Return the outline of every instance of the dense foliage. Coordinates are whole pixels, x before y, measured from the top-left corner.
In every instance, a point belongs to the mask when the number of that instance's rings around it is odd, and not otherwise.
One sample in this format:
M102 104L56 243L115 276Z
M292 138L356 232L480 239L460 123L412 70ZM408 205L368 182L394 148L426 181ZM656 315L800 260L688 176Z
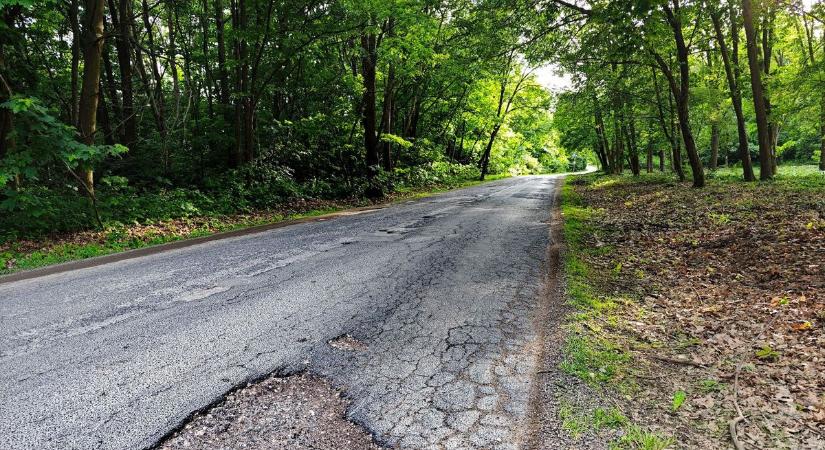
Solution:
M573 2L554 1L565 10L551 27L565 38L558 40L558 63L573 78L575 89L560 97L555 119L562 146L569 150L593 149L606 173L621 173L627 166L636 175L641 170L673 170L681 180L692 174L694 186L704 186L706 168L712 171L721 165L740 166L744 180L771 179L782 162L816 163L825 171L825 5L822 1L728 0L666 0L625 2L596 0Z
M550 93L538 84L525 56L523 17L529 17L527 6L495 1L247 0L159 1L135 0L3 0L0 29L0 227L6 237L23 233L81 229L96 223L231 212L270 207L297 197L336 198L366 195L377 197L397 187L433 183L450 178L478 178L490 173L535 173L567 169L567 157L554 146Z

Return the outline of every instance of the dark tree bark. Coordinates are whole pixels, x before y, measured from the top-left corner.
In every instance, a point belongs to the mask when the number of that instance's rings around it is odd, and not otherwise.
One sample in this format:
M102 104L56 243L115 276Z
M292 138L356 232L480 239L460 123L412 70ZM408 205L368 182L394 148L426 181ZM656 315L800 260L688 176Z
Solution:
M104 0L86 0L85 7L85 15L83 23L82 42L84 67L78 113L79 130L82 142L88 145L94 145L96 132L98 104L100 92L100 79L101 57L104 40ZM94 195L94 176L92 167L84 167L84 176L82 180L88 193L92 196Z
M764 3L762 7L766 9L762 15L762 24L761 28L762 42L761 50L762 48L763 93L767 118L768 122L771 157L772 176L777 174L777 162L776 149L778 141L779 129L779 125L774 119L772 110L773 109L768 88L766 84L771 72L771 64L773 51L774 31L774 25L776 10L770 3Z
M103 135L103 140L106 145L115 145L115 140L114 138L115 132L112 127L111 120L109 113L109 109L107 106L107 100L103 86L104 83L101 80L101 85L99 88L99 99L97 107L98 108L97 115L98 122Z
M106 134L103 136L107 139L106 144L113 144L115 140L122 142L120 138L121 126L123 121L122 114L122 110L119 103L119 98L115 84L114 76L109 51L109 41L104 44L102 52L103 72L104 76L101 85L101 98L99 103L103 103L103 110L106 114L106 125L108 129L104 128ZM110 110L114 117L114 127L109 116ZM104 33L108 32L104 19Z
M608 156L609 149L605 134L605 129L602 111L595 93L591 91L591 99L593 104L594 118L597 142L595 147L598 158L602 167L603 172L607 173L611 173L612 170Z
M214 119L214 110L213 87L212 62L209 57L209 30L208 19L209 7L208 0L203 0L202 5L203 10L199 17L202 33L202 46L201 50L204 58L204 86L206 91L207 109L207 113L210 119Z
M821 171L825 171L825 92L823 92L820 97L820 132L821 136L820 141L820 155L819 168Z
M770 131L761 76L761 67L758 54L756 32L753 20L753 9L751 0L742 0L743 19L747 43L747 51L749 63L751 84L754 98L754 106L757 124L760 154L760 180L768 180L773 177L771 152Z
M725 71L733 108L736 117L738 137L738 155L742 164L744 181L751 181L755 180L749 149L748 137L742 105L741 91L738 84L739 74L738 47L739 31L734 6L730 8L731 31L733 52L733 63L722 31L720 12L712 11L711 16Z
M668 140L671 148L671 159L672 167L681 182L685 180L685 175L681 163L680 150L676 134L675 123L673 119L672 95L668 95L669 114L667 120L665 119L663 102L661 98L661 90L659 87L655 69L654 68L653 73L654 88L657 102L657 111L660 124L664 134ZM660 165L664 173L664 157L660 157ZM664 149L661 154L664 155Z
M226 60L225 33L225 22L223 6L221 0L215 0L216 43L217 45L218 67L219 91L219 102L225 111L229 109L229 79Z
M251 93L250 78L250 67L248 57L248 45L245 39L239 36L234 39L233 49L236 66L235 91L239 97L235 103L235 145L234 156L236 165L241 165L252 161L254 157L254 113L255 103ZM232 14L233 30L245 30L248 23L248 16L246 0L232 0Z
M0 103L8 101L13 95L12 81L7 66L5 49L15 28L15 22L23 7L19 6L9 6L3 9L0 12L7 28L7 33L0 33ZM14 127L13 114L11 110L7 108L0 108L0 161L14 150L16 143L12 132ZM15 179L15 188L19 188L19 179Z
M119 0L119 8L115 8L114 0L109 0L109 7L114 27L117 31L117 36L115 42L120 77L122 125L123 129L123 144L132 150L136 148L137 136L137 122L134 107L134 98L132 76L131 45L132 33L132 0Z
M376 183L379 162L376 117L376 74L377 52L377 38L374 33L364 32L361 36L361 46L362 50L361 65L364 87L362 117L364 132L364 143L366 154L367 177L370 185L366 193L369 197L376 198L383 194L382 190Z
M162 168L165 175L169 175L170 164L167 141L167 136L168 132L166 123L165 110L165 103L163 93L163 80L160 72L156 50L153 27L149 15L150 7L147 0L142 0L142 8L141 15L147 40L147 52L151 69L153 84L145 80L147 91L161 142L161 150ZM140 69L145 70L141 62Z
M79 66L81 54L81 44L82 34L80 29L79 8L79 0L71 0L68 17L73 36L71 48L72 56L71 62L70 109L69 114L70 118L70 122L73 126L78 127L79 89L78 91L79 81Z
M489 172L489 165L492 149L500 129L503 125L504 121L511 110L513 102L518 94L521 90L524 82L527 78L528 74L524 73L520 75L511 93L507 95L507 87L511 80L511 74L514 51L511 51L509 56L501 79L499 97L496 116L496 122L492 130L480 162L481 174L480 179L483 181Z
M391 134L393 125L394 94L395 86L395 72L394 67L390 65L388 72L384 93L382 111L381 129L382 134ZM392 154L392 146L390 142L381 142L382 152L382 163L384 171L392 171L393 167Z
M653 168L653 159L654 147L654 143L651 139L647 144L646 159L646 169L647 173L652 173L654 169Z
M677 84L675 77L667 63L654 51L654 56L667 79L676 102L676 106L682 138L692 171L693 186L698 188L704 186L705 180L702 163L699 157L694 138L690 128L689 115L690 81L689 58L689 50L683 36L679 0L672 0L672 7L663 4L663 9L673 33L677 51L677 61L679 65L679 83Z
M720 128L718 123L714 122L711 127L711 157L709 167L710 171L716 171L718 164L719 147L720 139Z

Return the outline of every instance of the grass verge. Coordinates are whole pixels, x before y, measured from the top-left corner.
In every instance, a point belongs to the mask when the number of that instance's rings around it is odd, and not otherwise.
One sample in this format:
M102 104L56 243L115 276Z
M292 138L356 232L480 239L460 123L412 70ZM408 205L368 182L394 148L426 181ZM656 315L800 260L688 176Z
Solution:
M821 371L810 370L825 358L825 313L825 288L821 255L825 253L825 176L813 167L781 167L778 176L770 182L744 183L736 171L722 170L710 175L707 187L698 190L660 174L631 177L589 175L570 179L563 192L564 229L568 246L564 261L569 303L576 309L567 322L567 337L561 369L589 383L604 403L614 407L632 420L612 426L622 431L612 444L619 448L726 448L737 440L749 448L825 448L825 380ZM571 431L598 430L593 411L566 411L564 420ZM740 408L749 420L736 422Z
M508 175L492 175L483 182L478 180L463 180L454 184L401 189L379 201L373 202L361 199L353 199L337 201L301 201L277 210L261 211L248 214L186 218L125 226L124 225L110 226L101 231L88 231L49 236L39 239L24 239L0 244L0 276L72 261L107 255L157 245L280 222L324 215L356 207L377 206L426 197L442 192L469 187L504 178Z
M564 259L566 290L568 302L576 311L567 318L567 337L564 347L564 358L560 365L562 370L586 382L604 399L606 404L613 404L609 397L620 394L631 395L635 389L635 381L631 374L632 356L613 337L611 333L619 324L619 306L631 300L603 293L597 281L601 275L587 263L586 255L602 255L611 251L611 245L588 246L585 238L594 234L596 230L591 224L603 212L588 207L574 189L575 184L583 178L574 178L564 185L562 193L562 209L566 247ZM599 432L606 429L619 430L619 437L610 443L610 449L628 449L661 450L674 444L673 438L643 428L627 418L618 405L608 408L597 408L587 411L580 410L570 404L563 404L560 413L563 428L575 438L587 432Z

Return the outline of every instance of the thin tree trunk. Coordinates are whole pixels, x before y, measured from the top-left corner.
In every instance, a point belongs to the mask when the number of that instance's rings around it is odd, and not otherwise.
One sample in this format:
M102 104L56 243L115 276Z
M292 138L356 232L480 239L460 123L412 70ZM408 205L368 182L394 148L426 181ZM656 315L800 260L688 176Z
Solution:
M79 98L78 94L79 76L79 66L81 54L81 42L82 36L80 28L79 11L79 0L71 0L69 8L69 20L73 35L71 48L72 56L71 62L70 101L71 101L69 114L70 118L70 122L74 127L79 127L78 118Z
M819 168L821 171L825 171L825 90L823 90L820 96L820 135L821 133L820 142L820 155Z
M491 151L498 133L500 130L501 124L497 124L494 126L484 150L481 162L481 180L483 181L488 173L489 169L489 163L491 155Z
M205 78L204 83L206 91L207 105L207 111L210 119L214 119L213 92L213 85L214 81L212 73L212 62L209 57L209 32L208 17L209 7L208 0L203 0L202 5L202 13L199 17L202 33L202 50L204 61L204 70Z
M377 144L376 109L376 85L377 39L375 34L364 32L361 36L361 43L362 51L361 64L364 87L362 116L364 131L364 143L366 154L367 177L370 185L366 193L370 197L376 198L382 195L382 189L376 185L375 177L378 173L379 158Z
M115 41L120 77L121 99L121 109L123 124L123 144L132 150L136 148L137 134L137 128L136 117L134 109L131 52L132 10L131 5L133 0L120 0L118 9L114 8L114 0L109 0L109 6L114 28L118 30L117 37Z
M673 0L673 9L666 5L663 8L673 32L677 50L677 58L680 73L678 86L668 65L657 55L657 61L667 77L676 101L677 111L682 138L692 171L693 186L698 188L704 186L705 180L703 168L690 127L689 116L690 81L689 58L689 50L685 42L683 34L678 0Z
M720 128L718 122L713 122L711 130L711 154L710 165L709 169L712 171L716 171L718 164L719 147L720 135Z
M671 156L672 168L677 175L680 181L684 181L685 177L681 164L679 145L677 141L677 136L675 123L674 119L672 93L668 95L668 117L669 121L665 121L663 102L661 98L661 91L657 79L655 69L652 69L652 75L657 104L657 110L660 124L664 134L668 140L671 150ZM662 157L660 157L660 166L663 173L665 165L663 156L665 152L662 150Z
M736 21L735 7L731 6L730 12L733 59L733 64L731 64L731 57L722 30L719 12L713 12L711 16L725 71L732 103L736 118L738 137L738 154L742 165L744 181L751 181L755 180L749 149L748 137L742 105L741 91L738 84L739 75L738 46L739 33Z
M20 13L22 7L18 5L14 6L9 6L1 10L2 18L9 32L0 34L0 75L2 75L2 81L0 84L0 102L6 102L12 97L14 93L11 86L12 81L9 75L5 55L5 46L10 43L7 41L8 37L13 35L10 31L14 31L16 18ZM9 154L14 151L16 145L15 134L12 132L14 127L12 110L5 108L0 108L0 161ZM15 189L19 189L19 176L15 180Z
M103 88L104 84L102 80L99 89L99 99L97 107L98 108L97 115L97 120L100 125L100 129L103 135L103 140L106 145L115 145L114 133L115 134L112 127L106 100L105 90Z
M382 134L391 134L393 123L393 110L395 82L395 69L391 63L388 72L385 86L383 102L381 126ZM389 141L381 142L382 152L382 164L385 171L392 171L393 167L392 154L392 146Z
M591 98L593 105L597 142L596 152L602 166L602 170L606 173L611 173L612 169L609 164L609 160L607 156L609 150L604 133L605 130L603 116L595 91L591 91Z

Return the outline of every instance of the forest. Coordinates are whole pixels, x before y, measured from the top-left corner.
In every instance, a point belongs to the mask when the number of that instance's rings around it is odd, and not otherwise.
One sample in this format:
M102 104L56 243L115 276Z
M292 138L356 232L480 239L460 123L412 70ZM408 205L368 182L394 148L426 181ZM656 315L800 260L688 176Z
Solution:
M3 1L0 69L3 78L0 177L3 234L11 237L199 215L219 215L270 208L296 198L330 199L356 197L378 198L397 189L481 178L489 174L537 173L567 170L568 156L554 144L550 93L538 84L521 47L523 29L519 24L528 10L495 2L269 1L248 0L170 1Z
M208 0L187 2L158 0L3 0L0 30L0 233L7 262L16 240L88 231L114 231L184 219L205 221L286 208L293 212L296 201L335 207L336 202L383 198L432 186L450 187L487 177L580 170L589 162L612 174L660 171L699 188L721 168L746 180L770 180L787 165L825 166L825 39L822 2L765 0L713 2L705 1L410 0L389 2L365 0ZM537 72L555 71L568 85L553 92L540 82Z
M612 448L825 448L825 13L823 0L0 0L0 282L8 327L0 365L23 400L40 406L46 379L79 383L55 390L49 414L84 414L101 402L123 414L142 401L204 390L198 385L175 389L215 369L218 394L298 363L275 363L283 348L340 361L347 381L380 377L375 397L365 387L355 409L387 403L377 414L387 436L421 438L404 448L426 448L424 438L471 433L478 449L505 441L505 413L541 416L512 429L541 434L555 447ZM74 395L87 386L48 365L70 359L82 375L113 371L94 398ZM132 374L136 386L172 373L171 385L123 397L121 363L141 365ZM211 353L211 345L233 356L250 351L260 367L252 379L223 379L247 366ZM93 432L121 432L123 427L108 410ZM48 427L48 446L79 430ZM169 324L151 342L144 338L155 323ZM154 353L197 368L183 372ZM427 200L421 198L457 188L468 188ZM75 417L58 426L83 427Z

